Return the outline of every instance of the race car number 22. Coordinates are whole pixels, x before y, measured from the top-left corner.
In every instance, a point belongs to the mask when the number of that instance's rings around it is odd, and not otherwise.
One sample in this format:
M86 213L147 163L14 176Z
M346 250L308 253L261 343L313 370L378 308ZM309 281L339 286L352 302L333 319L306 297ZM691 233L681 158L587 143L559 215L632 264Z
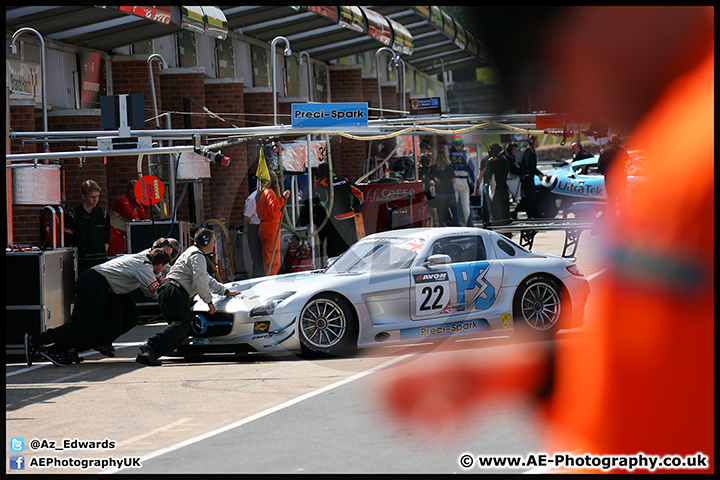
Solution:
M417 286L416 293L418 305L418 309L416 313L418 316L441 313L449 313L450 309L450 297L449 293L443 284L437 284L433 285Z

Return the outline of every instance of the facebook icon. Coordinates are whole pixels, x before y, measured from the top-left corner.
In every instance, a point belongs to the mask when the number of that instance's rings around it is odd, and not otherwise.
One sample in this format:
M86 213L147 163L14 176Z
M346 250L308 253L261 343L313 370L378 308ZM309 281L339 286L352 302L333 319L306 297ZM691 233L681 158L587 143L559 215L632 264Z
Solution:
M24 470L24 455L11 455L10 458L10 469L13 470Z

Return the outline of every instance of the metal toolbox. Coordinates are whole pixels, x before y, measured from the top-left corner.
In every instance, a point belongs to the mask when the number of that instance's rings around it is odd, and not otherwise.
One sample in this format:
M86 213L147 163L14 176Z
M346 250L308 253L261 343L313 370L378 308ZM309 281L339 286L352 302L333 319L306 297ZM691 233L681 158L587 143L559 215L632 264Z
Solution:
M137 221L133 222L127 222L127 253L137 253L151 247L157 238L166 237L175 238L180 244L182 251L192 245L189 222L184 221Z
M51 328L57 327L69 320L74 299L75 282L77 278L77 249L73 247L42 251L37 250L14 252L6 252L6 350L22 349L24 333L36 335Z

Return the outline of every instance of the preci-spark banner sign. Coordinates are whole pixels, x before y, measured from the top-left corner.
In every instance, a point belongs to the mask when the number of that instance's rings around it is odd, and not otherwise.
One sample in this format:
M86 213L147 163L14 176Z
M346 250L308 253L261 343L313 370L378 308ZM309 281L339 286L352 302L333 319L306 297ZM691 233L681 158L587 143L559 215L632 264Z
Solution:
M309 104L292 104L292 127L350 127L367 126L368 122L368 103L311 103Z

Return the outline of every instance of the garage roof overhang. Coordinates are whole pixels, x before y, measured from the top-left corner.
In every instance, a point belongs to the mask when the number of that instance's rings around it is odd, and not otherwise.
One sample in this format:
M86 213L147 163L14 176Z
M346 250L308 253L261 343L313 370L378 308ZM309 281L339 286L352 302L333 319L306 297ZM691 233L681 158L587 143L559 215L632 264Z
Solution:
M107 51L141 41L166 36L187 29L223 38L231 31L267 43L279 35L287 37L294 52L307 51L313 59L327 62L350 55L373 51L385 45L399 53L405 64L429 74L438 74L443 63L445 70L485 65L487 61L480 44L451 18L436 7L390 6L385 5L362 7L337 6L297 7L284 5L200 7L166 6L151 7L66 5L62 6L6 6L6 32L11 33L22 27L32 27L48 39L95 50Z

